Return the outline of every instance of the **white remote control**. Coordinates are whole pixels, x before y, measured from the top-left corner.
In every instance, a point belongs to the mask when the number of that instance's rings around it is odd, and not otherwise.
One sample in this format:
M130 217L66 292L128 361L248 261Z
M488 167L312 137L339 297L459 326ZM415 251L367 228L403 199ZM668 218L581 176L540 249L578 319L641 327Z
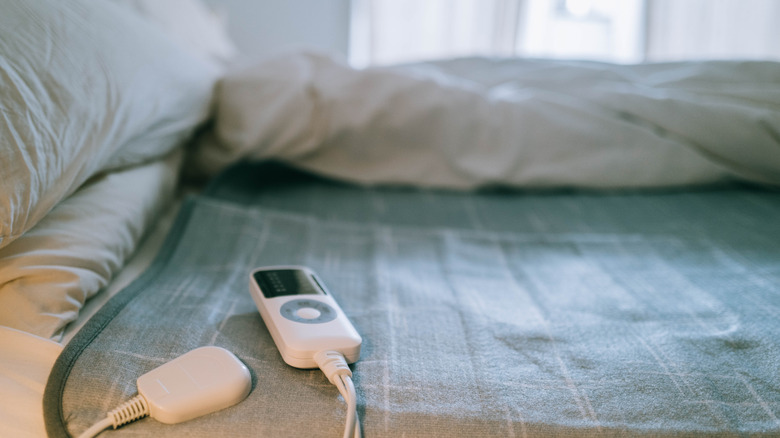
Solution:
M310 269L300 266L272 266L255 269L250 275L250 292L265 323L282 357L287 364L297 368L318 368L313 356L320 351L331 350L340 352L350 364L359 359L362 339L346 316L320 280Z

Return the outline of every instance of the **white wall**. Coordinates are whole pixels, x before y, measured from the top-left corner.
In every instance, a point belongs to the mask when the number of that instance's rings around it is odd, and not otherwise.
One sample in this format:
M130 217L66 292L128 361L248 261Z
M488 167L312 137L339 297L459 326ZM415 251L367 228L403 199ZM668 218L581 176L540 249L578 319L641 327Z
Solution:
M287 50L299 48L312 48L340 54L346 58L349 44L349 32L350 0L205 0L209 5L226 17L230 35L241 52L251 58L260 58Z

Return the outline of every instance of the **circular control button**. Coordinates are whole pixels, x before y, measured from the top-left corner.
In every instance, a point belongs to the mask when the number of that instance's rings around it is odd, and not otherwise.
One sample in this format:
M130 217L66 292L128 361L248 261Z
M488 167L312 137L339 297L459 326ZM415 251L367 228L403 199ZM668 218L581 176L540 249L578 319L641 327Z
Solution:
M327 304L323 302L313 299L294 299L283 304L280 309L281 315L287 319L292 321L309 324L315 324L328 322L336 319L336 311Z
M306 319L314 319L320 316L321 312L314 308L300 308L296 313L297 316Z

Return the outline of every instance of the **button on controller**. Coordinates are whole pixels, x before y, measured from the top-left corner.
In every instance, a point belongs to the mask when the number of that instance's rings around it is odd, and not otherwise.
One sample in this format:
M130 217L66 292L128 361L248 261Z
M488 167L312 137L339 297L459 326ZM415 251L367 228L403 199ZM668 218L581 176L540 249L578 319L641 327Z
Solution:
M299 299L289 301L280 307L280 314L287 319L293 321L308 324L316 324L328 322L336 319L337 315L335 311L327 304L317 300L311 299Z
M312 308L300 308L296 313L296 315L302 318L307 319L315 319L321 315L321 312L316 309Z

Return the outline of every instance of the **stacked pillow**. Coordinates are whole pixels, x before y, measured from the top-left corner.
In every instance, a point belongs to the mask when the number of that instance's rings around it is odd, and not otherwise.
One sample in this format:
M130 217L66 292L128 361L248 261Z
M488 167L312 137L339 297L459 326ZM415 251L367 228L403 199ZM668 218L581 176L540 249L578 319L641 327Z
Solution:
M221 69L215 59L230 54L229 46L201 44L183 31L176 37L147 16L151 2L68 0L0 0L0 272L0 325L10 325L46 337L54 337L68 321L74 319L85 299L103 285L132 250L143 232L135 229L140 223L124 223L108 203L100 205L69 197L82 187L109 197L125 196L127 202L151 207L141 215L133 208L116 207L146 221L160 202L151 199L148 194L171 194L177 160L158 161L167 156L209 117L214 86ZM80 244L72 244L73 230L66 239L57 231L59 224L47 215L70 219L107 209L113 225L102 230L103 235L131 235L128 245L122 245L120 257L109 262L96 262L98 272L83 261L90 257L99 257L100 251L86 254ZM154 170L147 170L143 178L160 183L126 187L128 175L138 166L153 162ZM77 273L68 284L48 282L62 266ZM76 236L100 240L93 230L74 231ZM121 172L126 180L121 184L106 176L110 172ZM192 0L179 0L181 7L195 5ZM29 233L36 238L13 245ZM82 282L95 274L102 280ZM31 302L21 304L18 298L27 296ZM72 309L63 313L63 302ZM62 257L70 251L73 257Z

